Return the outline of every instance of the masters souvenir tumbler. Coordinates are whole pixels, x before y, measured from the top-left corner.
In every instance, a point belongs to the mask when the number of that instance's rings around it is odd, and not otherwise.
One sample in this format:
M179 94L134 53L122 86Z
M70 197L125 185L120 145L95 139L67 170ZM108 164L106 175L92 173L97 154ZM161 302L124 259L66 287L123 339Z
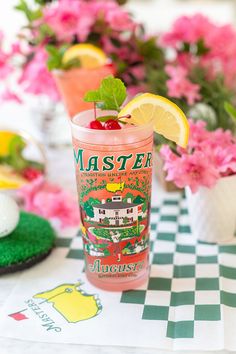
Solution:
M73 140L73 145L82 228L84 252L86 265L86 275L90 282L99 287L108 290L128 290L139 286L147 279L149 266L149 238L150 204L152 172L152 161L153 133L152 122L141 126L125 126L118 130L95 130L86 128L94 118L94 110L89 110L79 114L71 121ZM100 111L99 116L108 115L109 112Z

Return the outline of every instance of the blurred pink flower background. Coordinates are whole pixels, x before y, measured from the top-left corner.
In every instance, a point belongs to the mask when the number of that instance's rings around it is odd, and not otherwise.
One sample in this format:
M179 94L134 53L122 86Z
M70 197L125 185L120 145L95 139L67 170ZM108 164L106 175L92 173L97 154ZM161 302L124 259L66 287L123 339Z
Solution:
M230 131L224 131L221 129L211 132L207 131L205 122L200 121L196 123L190 122L190 135L188 148L184 149L177 147L176 151L171 150L170 146L164 145L161 149L161 154L165 162L164 168L167 172L167 181L173 181L179 188L183 188L189 186L194 193L202 186L210 188L214 186L219 178L231 175L236 173L236 140Z
M63 229L69 227L75 227L79 225L80 219L79 215L80 215L78 204L76 200L67 192L60 187L45 180L44 177L40 176L29 184L22 187L18 193L21 198L23 202L23 207L26 211L34 213L39 215L47 219L53 223L59 224L59 227Z

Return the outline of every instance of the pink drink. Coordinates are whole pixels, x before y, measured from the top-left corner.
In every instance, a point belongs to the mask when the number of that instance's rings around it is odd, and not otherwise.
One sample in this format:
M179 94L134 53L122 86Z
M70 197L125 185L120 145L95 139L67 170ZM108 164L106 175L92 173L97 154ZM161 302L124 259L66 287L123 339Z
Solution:
M75 68L65 71L58 70L53 73L58 89L61 95L68 113L71 118L76 114L85 110L91 109L93 107L93 103L89 103L84 101L84 97L86 92L92 90L96 90L99 86L103 78L109 75L114 74L114 67L107 65L95 69Z
M92 110L78 114L72 121L72 131L77 183L81 215L84 251L86 266L86 274L89 281L98 287L108 290L120 291L136 288L147 280L149 267L149 231L152 164L153 131L151 123L144 126L132 126L119 130L93 130L86 127L90 121L94 119ZM99 112L100 116L109 114L109 112Z

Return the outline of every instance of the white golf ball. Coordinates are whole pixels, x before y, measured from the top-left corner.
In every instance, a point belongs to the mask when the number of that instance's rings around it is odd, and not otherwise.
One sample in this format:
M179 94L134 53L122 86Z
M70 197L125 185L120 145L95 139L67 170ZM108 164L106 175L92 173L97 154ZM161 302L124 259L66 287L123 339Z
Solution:
M0 238L9 235L16 227L19 221L19 208L15 201L12 198L5 194L0 194Z

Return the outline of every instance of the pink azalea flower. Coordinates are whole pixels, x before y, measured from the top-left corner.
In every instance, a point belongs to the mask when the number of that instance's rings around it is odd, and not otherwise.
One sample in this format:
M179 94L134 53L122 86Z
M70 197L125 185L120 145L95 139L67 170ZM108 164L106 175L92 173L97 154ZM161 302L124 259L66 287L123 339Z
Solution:
M123 46L122 44L121 48L118 48L117 53L118 57L123 60L129 62L127 63L131 63L139 61L141 59L139 54L137 52L133 51L133 52L131 51L129 46L125 45Z
M44 48L40 47L35 53L34 57L23 69L22 75L19 80L19 83L22 84L25 91L37 95L43 94L49 96L52 100L56 101L60 98L53 78L51 74L48 70L46 64L48 55Z
M60 222L60 227L63 228L69 227L78 226L80 220L78 203L74 199L72 196L58 186L57 186L45 181L44 177L39 177L32 182L22 187L19 192L19 196L23 199L24 205L24 209L29 212L37 214L51 221L55 221L55 220Z
M7 101L12 101L16 103L20 104L22 103L22 99L14 92L9 89L7 89L1 94L0 98L0 101L6 102Z
M183 97L186 98L189 105L193 105L196 101L199 101L201 97L199 93L200 87L196 84L194 84L187 78L188 72L185 68L180 66L176 67L175 67L171 65L167 65L166 67L166 71L170 78L167 82L168 94L170 97L181 98Z
M131 20L130 16L127 12L123 11L122 11L120 7L117 7L117 8L113 10L108 12L107 15L106 20L113 30L118 31L124 31L122 30L129 31L133 31L135 27L135 25L133 21Z
M66 41L71 41L76 34L78 37L80 41L85 41L90 31L91 27L94 22L93 11L92 13L90 4L87 4L82 1L66 0L61 0L45 7L43 11L43 22L49 25L53 30L56 34L59 40Z
M166 170L174 164L178 158L176 154L174 153L173 152L168 145L163 145L160 151L161 156L164 158L165 162L165 170Z
M187 42L188 43L196 43L200 39L205 38L206 33L212 30L213 25L206 16L201 14L197 14L193 16L183 16L179 18L175 21L171 31L164 34L162 38L162 42L166 45L175 46L173 47L178 47L179 43Z
M139 64L139 65L134 66L130 68L130 72L138 81L142 81L145 77L145 68L143 64Z
M218 146L220 144L221 147L228 147L229 145L236 144L236 140L234 136L233 138L232 132L228 130L226 131L225 131L221 128L218 129L211 133L213 138L212 140L211 138L211 144L214 148L214 146Z
M220 129L213 132L206 131L205 122L198 121L197 123L190 122L190 134L189 143L187 149L182 149L178 148L176 153L171 150L167 145L163 146L160 152L164 160L164 168L167 172L167 180L172 181L179 187L182 188L188 186L191 188L192 192L196 192L199 187L204 186L209 188L213 187L220 177L228 176L236 173L236 139L233 137L231 132Z
M204 121L199 120L195 122L194 123L191 119L189 122L190 126L190 131L191 133L188 146L190 148L198 148L199 150L199 146L203 143L208 143L209 135L210 133L206 129L206 122Z
M103 18L111 28L112 30L121 32L124 31L132 31L135 29L136 25L131 18L127 11L126 11L122 8L114 1L106 1L102 0L104 1L97 1L93 4L92 8L93 6L94 15L99 18Z
M236 173L236 144L233 146L229 146L224 148L220 146L215 147L215 148L212 155L212 159L214 164L220 173L225 175L225 174L229 175L235 173Z
M11 47L11 51L10 55L12 56L20 54L24 54L22 52L21 44L20 42L16 42L12 44Z
M180 188L187 186L189 186L192 192L196 192L199 186L204 186L209 188L213 187L219 178L219 174L217 170L214 166L210 164L205 154L201 152L197 151L192 155L184 155L173 163L171 167L169 165L167 176L168 181L174 181L176 185Z
M206 17L200 14L197 14L193 16L183 16L176 20L171 30L162 36L162 42L164 46L171 46L177 50L176 57L178 62L185 67L187 62L192 62L192 65L198 63L207 69L209 79L213 79L217 73L223 73L224 75L226 85L230 88L236 89L235 78L236 80L236 30L230 25L217 25L213 23ZM183 53L180 51L185 43L187 43L194 46L200 40L202 40L208 50L207 52L198 57L192 53Z
M101 44L104 51L104 52L108 54L115 53L117 52L117 47L115 47L109 37L108 37L104 35L104 36L101 37Z

